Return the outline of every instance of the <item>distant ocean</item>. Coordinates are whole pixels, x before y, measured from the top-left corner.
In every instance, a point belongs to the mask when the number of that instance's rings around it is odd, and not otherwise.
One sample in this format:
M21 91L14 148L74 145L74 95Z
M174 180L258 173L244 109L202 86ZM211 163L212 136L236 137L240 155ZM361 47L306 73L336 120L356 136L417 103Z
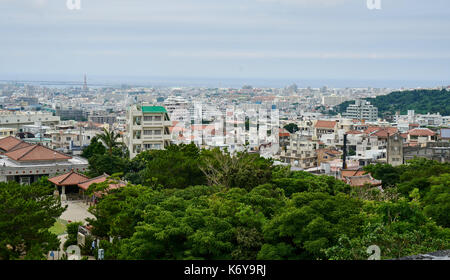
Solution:
M304 88L308 87L317 88L325 86L332 88L365 88L369 87L378 88L427 88L441 86L450 86L450 80L437 81L401 80L348 80L326 79L304 79L298 78L274 79L252 78L193 78L171 77L130 77L87 76L87 85L92 88L109 87L119 88L123 85L138 87L196 87L225 88L240 88L245 85L249 85L256 87L283 88L294 83L300 88ZM13 82L55 88L83 87L83 75L78 80L74 77L58 77L42 79L45 77L29 77L26 75L14 77L9 75L5 77L0 76L0 83L8 83Z

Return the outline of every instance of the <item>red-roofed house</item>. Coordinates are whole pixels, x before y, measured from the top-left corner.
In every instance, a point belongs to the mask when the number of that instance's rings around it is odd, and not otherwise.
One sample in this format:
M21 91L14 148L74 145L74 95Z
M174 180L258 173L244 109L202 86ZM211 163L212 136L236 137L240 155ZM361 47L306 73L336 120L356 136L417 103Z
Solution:
M408 132L408 137L407 142L415 142L421 144L425 144L428 142L434 142L437 140L437 136L435 132L427 128L416 128L409 131Z
M337 129L337 122L335 121L317 120L314 126L316 131L316 136L320 138L322 135L323 134L333 134Z
M2 152L0 155L0 182L12 181L16 181L20 183L27 184L33 183L43 176L53 176L57 174L66 173L72 170L82 172L88 169L88 161L83 158L75 156L70 156L38 144L30 144L13 137L8 137L0 140L0 148Z

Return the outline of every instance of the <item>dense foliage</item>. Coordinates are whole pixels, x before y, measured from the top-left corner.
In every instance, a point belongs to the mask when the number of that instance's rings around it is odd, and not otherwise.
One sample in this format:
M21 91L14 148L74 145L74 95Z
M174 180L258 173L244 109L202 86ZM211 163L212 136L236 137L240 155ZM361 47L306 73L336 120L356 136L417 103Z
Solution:
M122 176L131 182L126 187L110 191L91 211L97 218L88 221L93 227L93 233L104 240L100 244L105 250L105 259L227 259L240 260L269 259L367 259L369 255L366 251L369 246L378 245L381 249L381 257L386 259L450 248L450 231L448 227L449 199L449 165L427 160L415 160L408 164L396 167L386 165L374 165L366 168L383 181L384 191L371 187L354 188L330 176L318 176L300 171L293 172L287 167L273 166L271 161L245 152L231 155L227 152L200 150L193 145L170 146L165 151L150 151L142 153L127 163ZM112 236L113 242L107 242Z
M55 219L59 217L65 209L61 205L58 197L53 196L53 189L49 184L45 177L43 179L30 185L22 185L15 182L0 183L0 260L23 259L45 259L46 254L51 250L58 249L60 243L56 235L48 231L55 224Z
M387 95L379 96L375 98L366 98L365 100L369 101L373 105L378 108L379 116L382 116L386 114L393 115L398 111L402 114L406 114L408 110L415 110L415 113L421 114L434 113L439 113L446 116L450 114L450 91L444 90L426 90L403 91L399 91L393 92ZM337 112L343 113L350 104L354 104L354 101L346 101L336 107Z

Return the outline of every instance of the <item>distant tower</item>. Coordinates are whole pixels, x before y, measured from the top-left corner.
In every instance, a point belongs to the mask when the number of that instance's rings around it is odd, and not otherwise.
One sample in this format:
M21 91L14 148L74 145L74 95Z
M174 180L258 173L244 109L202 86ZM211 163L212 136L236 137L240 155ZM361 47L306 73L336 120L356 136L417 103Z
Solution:
M88 91L87 82L87 77L85 73L84 75L84 80L83 91L87 92Z

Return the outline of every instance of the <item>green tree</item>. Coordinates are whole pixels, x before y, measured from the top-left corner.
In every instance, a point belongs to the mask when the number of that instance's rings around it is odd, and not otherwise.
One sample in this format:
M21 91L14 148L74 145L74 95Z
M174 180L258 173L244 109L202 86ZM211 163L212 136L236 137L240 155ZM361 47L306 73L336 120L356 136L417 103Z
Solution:
M290 123L286 125L285 124L284 128L291 133L294 133L298 131L299 129L297 125L298 124L292 123Z
M424 207L424 211L427 216L431 217L435 220L437 224L442 226L448 228L450 227L450 174L447 173L440 176L431 178L431 182L432 184L430 190L426 195L423 200Z
M205 175L210 185L221 185L227 188L235 188L237 187L249 190L259 185L270 182L272 175L272 161L259 156L258 154L251 154L247 152L239 152L233 155L226 151L223 152L217 148L211 151L203 150L202 155L202 164L200 168Z
M53 188L41 181L30 185L21 185L15 182L0 183L0 259L5 260L26 258L27 259L45 259L46 254L51 250L55 250L59 248L59 241L56 235L51 233L48 229L54 225L56 219L63 213L66 208L61 207L59 198L53 196Z
M83 149L83 151L81 155L83 157L89 159L94 155L101 155L105 154L106 150L105 146L100 142L99 141L97 137L96 136L91 139L90 145Z
M111 131L104 128L102 133L98 135L98 139L105 145L110 156L111 155L113 154L113 149L120 146L122 143L117 141L117 140L120 136L120 134L116 133L115 132L111 130Z
M344 235L355 237L359 235L362 229L363 221L363 217L360 212L362 204L359 200L352 198L347 195L340 193L334 196L327 193L315 192L293 193L292 198L288 203L287 206L265 225L263 230L265 241L266 242L258 255L258 259L327 259L324 250L336 244L341 236Z

